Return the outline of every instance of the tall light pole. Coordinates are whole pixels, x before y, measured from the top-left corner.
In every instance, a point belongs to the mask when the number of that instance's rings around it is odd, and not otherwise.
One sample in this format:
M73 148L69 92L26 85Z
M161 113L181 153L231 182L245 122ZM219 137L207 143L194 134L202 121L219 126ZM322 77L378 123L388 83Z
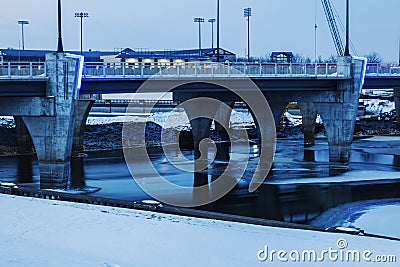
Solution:
M315 17L314 34L314 62L317 63L317 28L318 30L317 21L317 8L318 0L315 0Z
M81 56L83 53L83 18L88 18L89 16L89 14L85 12L77 12L74 17L76 18L80 18L80 31L81 35L80 42L80 50Z
M196 17L195 19L194 17L194 22L197 23L198 23L199 40L199 55L201 55L201 23L204 23L205 21L205 19L204 18Z
M57 52L63 52L63 48L62 39L61 31L62 27L61 22L62 22L61 15L61 0L58 0L58 41Z
M220 62L220 0L217 0L217 62Z
M250 62L250 18L252 15L252 9L250 8L245 8L244 11L244 17L247 18L248 27L247 31L247 35L248 51L247 55L248 59L248 62Z
M210 23L211 23L212 29L212 50L214 47L214 24L216 20L217 19L212 18L207 21Z
M26 49L25 48L24 41L24 25L28 25L29 23L29 21L23 20L19 20L18 23L19 24L21 25L22 37L22 50Z
M350 28L349 23L349 0L346 0L346 44L345 49L344 56L350 56L349 45L350 38L349 37L349 32Z

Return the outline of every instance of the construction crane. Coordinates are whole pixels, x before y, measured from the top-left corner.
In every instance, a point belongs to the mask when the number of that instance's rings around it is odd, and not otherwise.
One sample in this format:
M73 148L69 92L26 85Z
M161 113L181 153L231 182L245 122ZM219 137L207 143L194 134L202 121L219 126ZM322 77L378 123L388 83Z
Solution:
M331 0L321 0L322 4L328 23L330 30L334 43L337 53L340 57L344 55L344 46L338 29L335 16L333 7L332 6Z

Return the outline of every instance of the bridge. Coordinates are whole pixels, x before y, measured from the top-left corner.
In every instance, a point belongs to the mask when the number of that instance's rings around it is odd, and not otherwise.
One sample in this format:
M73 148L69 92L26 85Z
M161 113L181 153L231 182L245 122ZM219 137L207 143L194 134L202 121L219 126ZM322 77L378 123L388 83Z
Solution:
M134 93L147 79L159 80L161 85L167 81L202 78L219 79L233 79L240 73L253 80L261 90L271 91L276 90L289 90L294 87L300 90L311 90L317 88L331 88L334 80L349 79L336 71L339 66L335 63L319 63L315 64L307 63L234 63L220 64L209 62L178 63L165 65L151 66L141 63L130 64L125 62L113 63L98 62L100 63L84 63L82 82L81 94ZM0 97L24 96L29 97L46 97L46 88L48 80L46 63L28 63L6 62L0 65ZM367 64L363 89L376 89L399 88L400 66L388 64L377 64ZM209 87L200 89L203 91L207 89L218 92L218 88L209 85ZM194 88L191 85L188 90L193 92ZM275 80L286 80L283 83ZM178 91L185 91L184 87Z
M0 115L13 115L16 119L20 143L32 138L38 158L42 188L67 188L70 172L70 157L83 151L83 136L86 119L95 99L101 94L118 93L135 93L147 80L152 79L152 86L145 92L160 92L168 86L177 82L183 84L172 90L174 100L181 102L199 97L211 97L232 106L237 101L242 101L236 94L220 85L228 81L229 85L239 90L251 90L243 87L243 79L251 80L267 99L276 123L288 102L298 101L302 112L306 146L314 145L315 119L318 111L322 118L328 137L330 161L345 163L349 160L360 92L362 88L394 88L396 103L399 104L400 76L400 68L396 66L373 64L367 64L363 58L339 57L336 64L257 64L241 63L219 64L206 62L151 66L141 63L85 63L82 57L60 53L47 54L45 63L6 63L0 66ZM191 122L195 145L195 157L201 155L197 144L209 135L212 119L198 119ZM224 125L217 127L223 137L223 126L229 126L230 113L222 109L213 111L215 115L221 117ZM229 155L229 146L218 150L218 157L227 159Z

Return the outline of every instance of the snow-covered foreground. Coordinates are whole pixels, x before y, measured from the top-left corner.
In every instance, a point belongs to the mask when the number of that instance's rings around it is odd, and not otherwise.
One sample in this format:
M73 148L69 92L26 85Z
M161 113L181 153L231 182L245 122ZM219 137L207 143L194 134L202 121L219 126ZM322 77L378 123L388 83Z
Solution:
M0 266L122 266L332 266L398 266L398 263L387 263L365 262L363 257L373 260L380 255L395 255L397 260L400 261L400 242L348 235L276 228L185 217L148 212L27 198L0 195L1 214L0 227ZM347 250L356 250L362 252L361 262L347 262L346 257L341 260L340 255L346 255ZM324 249L331 252L324 254L324 262L308 262L308 254L303 251L315 250L319 259ZM284 250L279 256L290 261L285 263L278 259L278 253L273 254L273 261L269 257L264 263L257 259L265 257L264 246L268 246L268 256L274 250ZM294 263L289 257L296 258L296 250L301 260L303 253L306 260ZM368 249L372 253L364 256ZM348 244L347 249L342 244Z

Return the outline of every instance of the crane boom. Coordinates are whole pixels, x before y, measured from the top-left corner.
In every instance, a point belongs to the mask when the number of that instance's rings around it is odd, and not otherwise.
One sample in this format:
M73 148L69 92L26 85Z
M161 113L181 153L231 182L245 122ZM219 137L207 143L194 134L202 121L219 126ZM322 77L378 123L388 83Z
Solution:
M337 26L336 21L331 2L330 0L321 0L324 10L328 23L334 43L337 53L340 57L344 55L344 46Z

